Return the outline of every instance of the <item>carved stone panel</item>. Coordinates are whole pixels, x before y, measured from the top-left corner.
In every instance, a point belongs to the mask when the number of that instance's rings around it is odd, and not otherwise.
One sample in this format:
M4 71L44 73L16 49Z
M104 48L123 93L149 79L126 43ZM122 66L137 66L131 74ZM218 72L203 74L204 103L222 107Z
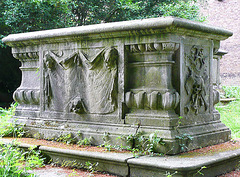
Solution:
M186 70L184 82L184 87L186 92L187 98L186 105L185 103L184 110L185 114L189 114L193 113L197 115L201 113L206 113L209 109L209 96L210 92L209 88L210 84L209 73L209 49L199 45L193 45L192 47L188 47L190 48L189 52L185 52L185 57L184 59Z
M45 108L50 110L52 109L56 111L62 111L67 113L72 112L79 114L87 113L94 114L107 114L115 111L116 105L116 89L117 69L118 51L112 47L110 48L105 48L84 50L68 51L62 51L60 55L53 51L46 51L44 58L44 69L45 67L44 76L44 94Z
M14 50L13 56L21 62L21 66L20 68L22 72L22 81L20 87L14 92L13 97L15 101L19 103L20 107L26 105L28 105L30 109L38 107L39 106L35 106L40 104L40 79L39 74L40 76L39 69L39 52L35 51L25 51L25 49L18 48L15 52Z
M179 48L179 44L172 42L165 42L159 43L134 44L129 46L128 65L128 86L129 92L127 92L125 97L126 105L130 108L152 110L166 110L175 109L179 102L179 95L173 87L172 84L172 66L175 62L173 59L173 55L178 48Z

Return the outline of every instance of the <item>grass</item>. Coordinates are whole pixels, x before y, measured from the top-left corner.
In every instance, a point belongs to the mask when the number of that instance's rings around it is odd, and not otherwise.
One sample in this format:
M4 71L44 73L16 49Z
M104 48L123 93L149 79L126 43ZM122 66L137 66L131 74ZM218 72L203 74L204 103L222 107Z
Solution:
M221 116L221 120L225 125L231 129L232 133L232 138L240 138L240 87L236 86L223 86L223 89L225 93L225 97L230 98L236 98L236 101L231 102L225 106L220 106L220 104L217 104L216 108L219 112Z
M232 138L240 138L240 101L238 98L238 100L231 102L228 105L224 106L216 106L216 108L219 112L221 116L221 120L225 125L231 129L232 133Z
M235 98L240 99L240 87L238 86L223 86L222 89L223 89L225 93L225 97L228 98Z
M40 151L36 150L35 151L33 146L26 151L22 149L18 148L18 146L13 142L9 144L1 144L0 142L0 176L3 177L34 177L37 175L33 174L29 174L27 171L32 169L34 167L39 167L43 166L44 159L40 156ZM10 122L10 120L14 114L15 109L17 105L17 103L13 104L12 104L10 108L6 109L0 108L0 137L8 136L13 137L21 137L23 134L23 126L21 125L16 125L15 122Z
M40 157L40 151L34 150L34 146L30 148L26 151L24 150L19 148L11 143L12 144L1 144L0 147L1 151L0 158L0 176L3 177L34 177L37 175L28 173L28 170L30 170L35 167L42 167L43 165L44 159Z
M23 125L16 125L14 121L10 121L10 120L14 114L17 104L17 103L13 104L12 104L9 109L4 109L0 107L0 137L6 137L4 136L13 137L20 137L24 135Z

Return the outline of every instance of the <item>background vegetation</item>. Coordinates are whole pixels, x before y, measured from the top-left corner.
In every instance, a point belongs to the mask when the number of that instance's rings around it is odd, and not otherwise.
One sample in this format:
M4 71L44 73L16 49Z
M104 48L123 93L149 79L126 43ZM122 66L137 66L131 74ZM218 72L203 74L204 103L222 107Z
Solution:
M225 125L231 129L232 133L232 138L240 138L240 87L238 86L223 86L223 89L225 93L225 97L228 98L236 98L236 100L231 102L230 103L226 105L222 105L221 103L217 104L216 108L219 112L221 116L221 120Z
M2 18L0 18L0 34L2 37L11 33L27 32L32 31L66 27L93 24L105 22L111 22L155 17L168 16L174 16L192 20L203 21L199 14L199 9L194 0L140 0L97 0L28 0L24 1L20 0L6 0L4 1L0 1L0 14Z
M43 166L44 162L44 158L42 158L42 156L39 150L35 150L34 146L29 148L28 150L20 149L17 144L13 140L11 143L7 144L2 144L0 141L0 151L1 149L0 158L0 176L3 177L35 177L35 175L33 174L29 174L28 171L35 167L39 167ZM0 137L20 137L24 134L23 127L22 125L18 125L13 122L11 124L10 120L14 113L17 103L10 105L12 106L8 109L4 109L0 107Z

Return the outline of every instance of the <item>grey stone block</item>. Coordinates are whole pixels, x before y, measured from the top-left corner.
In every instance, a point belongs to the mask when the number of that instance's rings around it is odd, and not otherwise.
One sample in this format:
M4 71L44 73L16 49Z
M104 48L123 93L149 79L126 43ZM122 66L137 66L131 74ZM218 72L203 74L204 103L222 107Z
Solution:
M240 149L237 150L222 152L211 155L198 156L186 157L176 156L154 157L142 157L133 159L129 159L128 162L130 169L130 177L147 177L164 176L168 173L172 174L177 171L178 172L172 176L186 177L203 176L197 172L204 166L207 167L200 171L207 177L214 177L221 174L231 171L239 166L240 154Z
M213 106L219 101L219 94L213 87L217 73L213 76L213 57L219 49L220 41L226 39L232 35L230 31L200 23L172 17L166 17L93 25L10 35L3 39L6 44L12 47L13 56L22 62L22 82L19 88L14 92L14 99L19 102L14 119L26 124L26 128L32 135L39 133L46 138L67 132L76 133L80 130L84 137L93 137L95 145L101 144L103 135L107 132L113 145L121 143L115 138L122 135L134 134L137 128L136 124L140 125L140 130L145 132L147 136L156 131L158 136L164 139L166 146L160 149L163 153L176 154L183 151L180 144L185 144L187 150L196 149L196 148L220 143L230 139L230 130L220 122L219 115ZM187 142L186 135L193 137L191 142Z
M43 153L51 157L52 161L53 162L60 165L67 164L73 165L76 164L81 165L82 163L83 167L87 161L93 164L98 162L97 169L97 170L102 171L108 172L114 174L122 176L127 176L128 174L128 168L127 159L132 158L132 154L114 153L103 153L99 152L83 151L72 150L55 148L51 147L41 146L40 149Z
M122 176L137 177L147 177L166 176L166 174L175 174L172 176L181 177L194 177L203 176L197 171L199 171L207 177L214 177L221 174L229 172L239 167L240 155L240 149L226 151L206 154L205 155L201 154L187 155L189 156L180 155L168 156L168 155L153 157L145 156L141 156L138 158L134 158L132 154L128 154L105 152L107 153L84 151L70 150L44 146L38 146L38 148L43 154L47 155L51 158L53 163L61 165L67 165L71 166L79 167L87 162L94 163L98 163L97 170L104 171ZM31 147L31 144L19 143L19 147L26 148ZM1 139L1 142L6 143L13 143L7 139Z

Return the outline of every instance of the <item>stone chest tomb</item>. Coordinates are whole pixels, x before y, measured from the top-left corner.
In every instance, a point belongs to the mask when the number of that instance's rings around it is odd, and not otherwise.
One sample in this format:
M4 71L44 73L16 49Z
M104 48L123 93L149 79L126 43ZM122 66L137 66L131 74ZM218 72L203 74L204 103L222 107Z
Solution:
M102 144L104 134L108 133L112 144L119 144L118 136L134 134L137 128L148 135L156 131L158 136L164 139L165 145L159 148L160 151L170 154L175 154L181 152L181 144L186 144L188 150L224 142L230 139L230 130L221 122L219 113L214 109L214 105L219 101L219 93L213 89L213 57L218 51L220 42L233 34L229 31L199 23L172 17L168 17L93 25L9 35L2 40L12 48L13 57L21 61L22 79L21 86L14 92L14 99L19 103L14 117L20 123L24 123L32 136L38 134L45 138L57 137L61 134L81 132L84 137L93 137L93 144ZM190 135L193 140L181 139L176 137Z

